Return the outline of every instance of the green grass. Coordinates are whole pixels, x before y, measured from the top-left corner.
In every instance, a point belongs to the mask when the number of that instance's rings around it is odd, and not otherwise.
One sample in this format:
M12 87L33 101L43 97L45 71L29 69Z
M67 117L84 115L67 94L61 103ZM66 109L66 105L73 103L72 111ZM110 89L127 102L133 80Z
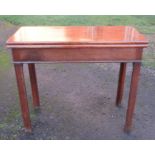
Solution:
M0 47L0 71L3 70L5 70L11 66L10 61L9 53L4 50L4 49Z
M151 59L153 60L143 60L142 64L147 67L152 68L150 69L155 69L155 59Z
M131 15L126 16L118 15L120 16L112 15L114 16L96 15L79 15L75 16L71 15L66 16L64 15L56 16L58 15L47 16L49 15L41 16L33 16L35 15L29 16L31 15L23 16L16 15L12 16L0 16L0 20L3 20L11 23L17 25L131 25L137 27L141 32L146 33L154 33L155 31L155 16L129 16Z

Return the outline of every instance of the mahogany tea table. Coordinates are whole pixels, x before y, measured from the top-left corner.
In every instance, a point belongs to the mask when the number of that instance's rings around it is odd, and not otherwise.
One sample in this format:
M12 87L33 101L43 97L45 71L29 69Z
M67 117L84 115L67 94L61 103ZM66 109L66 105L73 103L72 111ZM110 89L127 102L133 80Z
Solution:
M117 106L121 105L125 80L126 68L127 63L132 63L133 67L130 88L126 118L124 129L127 132L131 130L132 123L132 119L134 111L136 99L137 89L141 63L142 58L143 48L147 47L148 43L147 39L134 28L130 26L53 26L36 26L32 27L22 27L18 29L16 33L9 38L6 43L8 48L11 48L12 53L12 57L16 75L17 82L19 93L20 103L25 131L31 132L32 130L27 97L25 82L24 78L23 65L28 64L34 107L40 107L39 97L35 67L35 63L69 63L74 62L78 63L83 62L103 62L120 63L120 68L118 84L116 102Z

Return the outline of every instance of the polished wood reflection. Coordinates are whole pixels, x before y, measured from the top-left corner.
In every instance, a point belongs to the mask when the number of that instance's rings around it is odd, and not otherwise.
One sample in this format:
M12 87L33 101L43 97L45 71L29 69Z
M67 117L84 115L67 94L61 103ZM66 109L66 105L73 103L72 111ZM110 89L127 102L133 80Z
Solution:
M26 44L30 45L37 44L45 44L49 45L54 44L103 44L132 44L139 44L144 43L144 44L148 42L147 39L134 28L129 26L67 26L69 27L58 26L52 27L48 26L44 26L42 27L39 26L35 27L22 27L12 36L8 39L7 44L8 45L18 44L22 45Z

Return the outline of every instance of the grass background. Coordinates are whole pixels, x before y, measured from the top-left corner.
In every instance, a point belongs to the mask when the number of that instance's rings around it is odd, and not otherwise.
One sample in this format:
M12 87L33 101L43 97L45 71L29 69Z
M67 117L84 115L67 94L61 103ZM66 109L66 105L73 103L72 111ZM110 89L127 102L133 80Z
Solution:
M133 16L129 15L128 16L124 15L117 15L119 16L113 15L108 16L100 15L79 15L75 16L71 15L65 16L67 15L56 15L48 16L50 15L38 16L33 16L35 15L29 16L23 16L16 15L12 16L0 16L0 20L6 21L16 25L131 25L137 27L141 32L146 33L154 33L155 31L155 16L143 16L137 15Z
M145 34L147 34L147 36L151 36L155 34L155 16L151 15L147 16L148 15L137 15L133 16L129 15L128 16L124 15L111 15L107 16L103 15L75 15L77 16L71 15L41 15L43 16L29 15L21 16L17 15L9 16L11 15L7 15L5 16L0 16L0 21L3 21L9 24L20 26L27 25L56 25L54 26L62 25L66 26L67 25L114 25L130 25L135 27L141 32ZM155 68L155 42L153 38L153 36L150 41L150 48L144 54L144 61L143 63L145 66ZM1 68L8 65L6 65L7 61L9 61L8 56L2 52L0 52L0 66ZM1 46L0 51L4 51Z

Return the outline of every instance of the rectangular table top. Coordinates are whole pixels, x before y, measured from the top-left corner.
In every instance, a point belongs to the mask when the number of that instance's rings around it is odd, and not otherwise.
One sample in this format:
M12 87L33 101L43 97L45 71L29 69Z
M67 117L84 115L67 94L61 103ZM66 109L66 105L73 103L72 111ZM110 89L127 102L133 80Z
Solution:
M25 26L20 28L19 28L16 33L11 36L7 41L7 46L10 47L20 46L21 47L27 45L31 45L29 46L36 45L44 45L42 46L51 45L82 45L126 45L138 45L147 46L148 42L148 41L145 37L145 36L140 33L134 28L130 26Z

